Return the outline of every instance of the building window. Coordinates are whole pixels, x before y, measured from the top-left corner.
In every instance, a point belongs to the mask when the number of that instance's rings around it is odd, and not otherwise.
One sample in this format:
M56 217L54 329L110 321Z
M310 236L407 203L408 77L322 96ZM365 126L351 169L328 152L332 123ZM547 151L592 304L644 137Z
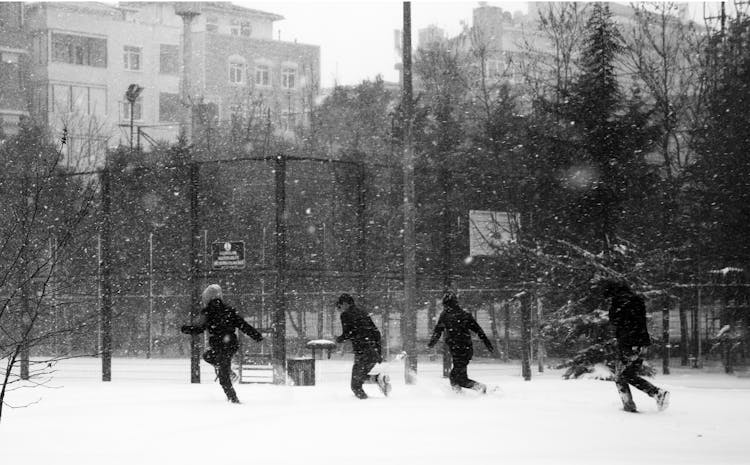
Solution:
M259 64L261 65L256 65L255 72L255 84L259 86L270 86L270 70L268 65Z
M68 34L52 33L51 44L52 42L52 61L86 66L99 67L107 67L106 44L106 39L95 38Z
M159 93L159 122L172 122L179 121L180 111L181 105L179 95L170 93Z
M9 64L17 64L19 61L19 55L18 53L10 52L6 52L4 51L0 53L0 54L2 61L2 63Z
M141 68L141 48L132 46L124 46L123 58L124 68L127 70L135 71L139 71Z
M282 131L286 132L293 131L296 127L296 116L294 112L289 110L282 110L280 114L280 126Z
M178 57L179 53L177 45L160 44L160 74L177 75L179 72L179 62Z
M289 89L294 89L295 85L296 69L291 67L284 67L281 74L282 82L281 81L282 88Z
M218 32L218 18L215 16L207 16L206 21L206 31L209 32Z
M54 84L51 86L52 96L53 112L58 113L66 113L73 112L84 115L106 116L106 90L102 88Z
M238 60L230 61L229 66L229 82L236 84L242 84L244 81L244 75L245 63Z
M240 34L241 36L250 37L252 32L252 30L251 25L249 21L242 21L240 24Z
M230 34L234 36L239 36L240 34L240 24L239 20L235 19L232 19L230 23Z
M503 62L498 59L488 59L486 62L486 76L490 78L500 78L503 73Z
M71 111L71 89L69 85L52 85L52 92L53 112L58 113L67 113Z
M132 104L126 100L121 102L122 106L122 120L126 121L130 121L131 117L131 107L132 105L133 120L142 120L142 97L140 97Z

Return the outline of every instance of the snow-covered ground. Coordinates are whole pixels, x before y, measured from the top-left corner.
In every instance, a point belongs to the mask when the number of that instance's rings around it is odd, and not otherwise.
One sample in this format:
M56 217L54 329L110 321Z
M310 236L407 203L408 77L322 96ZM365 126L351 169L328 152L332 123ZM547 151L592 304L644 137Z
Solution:
M750 378L678 368L673 375L656 377L653 382L672 391L671 408L657 413L654 402L637 391L634 396L641 412L635 415L623 412L613 383L591 379L564 381L555 370L537 374L530 383L522 380L519 366L490 363L471 363L468 373L475 379L501 387L495 394L480 396L472 391L458 396L449 390L437 362L420 362L418 384L405 386L401 362L387 364L395 386L390 398L383 398L374 385L365 386L372 398L361 402L348 391L350 360L318 360L316 368L317 386L303 387L237 384L241 405L227 403L210 367L202 362L203 384L189 384L189 360L113 360L113 382L101 383L99 359L81 359L62 362L52 384L58 388L24 389L10 393L9 403L20 404L42 399L28 408L6 409L0 426L0 463L9 465L160 464L288 464L292 465L505 464L750 464Z

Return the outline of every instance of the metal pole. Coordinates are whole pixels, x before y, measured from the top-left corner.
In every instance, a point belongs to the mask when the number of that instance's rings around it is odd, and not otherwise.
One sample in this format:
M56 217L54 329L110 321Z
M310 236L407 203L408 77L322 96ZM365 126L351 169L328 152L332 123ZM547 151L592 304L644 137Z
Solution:
M133 113L134 107L134 101L130 101L130 151L132 155L133 150L134 128L134 111Z
M688 328L687 313L685 307L679 302L676 303L679 312L680 328L680 334L681 342L680 340L681 352L681 366L688 366L689 362L689 351L690 353L689 340Z
M537 297L537 323L536 327L537 331L537 352L538 372L543 374L544 370L544 361L545 349L541 333L543 313L543 301L541 297Z
M147 320L148 344L146 357L151 359L152 349L153 329L152 328L153 300L153 232L149 232L149 302Z
M366 234L367 222L365 217L366 207L366 189L365 184L366 176L364 164L358 164L358 207L359 231L358 243L359 253L359 277L358 281L359 287L359 299L366 308L365 295L367 288L367 282L366 278L367 272L367 267Z
M504 353L503 360L507 362L510 358L510 304L507 300L503 302L504 320Z
M670 309L668 300L665 300L663 304L662 313L662 330L663 352L663 357L662 370L664 375L670 374L669 360L670 358L670 345L669 322L670 314L669 316Z
M530 356L531 322L530 323L531 312L530 303L531 295L526 295L521 298L521 340L522 338L521 349L522 375L525 381L531 380Z
M190 228L191 243L190 252L190 286L191 290L190 313L190 319L191 325L195 324L199 317L201 302L200 298L201 292L199 287L200 281L200 258L201 236L198 217L199 168L197 162L191 162L189 166L189 176ZM194 334L191 338L191 383L200 383L200 354L202 350L202 337Z
M405 363L405 384L415 384L416 380L418 360L416 341L416 261L415 212L414 158L415 158L412 136L413 102L412 93L411 46L411 2L403 2L403 62L404 76L402 88L402 103L404 111L404 148L403 165L404 187L404 306L403 313L405 328L404 334L405 338L404 345L407 356L407 363Z
M694 332L694 336L696 347L696 351L694 364L693 368L699 368L703 365L701 360L702 354L701 336L700 327L701 305L701 288L698 286L697 305L695 317Z
M275 217L276 232L275 236L276 266L275 301L275 306L272 323L273 337L272 352L274 384L286 384L286 372L285 368L286 356L285 338L286 334L286 298L285 294L286 288L286 195L285 187L286 173L286 157L283 153L276 156L275 177L275 202L276 206Z
M102 210L101 251L101 344L102 370L102 381L109 382L111 378L112 336L111 331L112 306L111 271L111 233L112 229L111 220L111 174L105 160L105 167L101 174Z

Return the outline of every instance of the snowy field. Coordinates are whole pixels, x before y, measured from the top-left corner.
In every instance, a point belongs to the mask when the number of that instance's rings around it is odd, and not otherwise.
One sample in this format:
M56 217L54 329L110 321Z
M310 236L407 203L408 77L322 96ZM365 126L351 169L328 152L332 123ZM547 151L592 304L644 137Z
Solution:
M41 400L28 408L6 409L0 427L0 463L9 465L156 464L248 464L265 465L466 464L750 464L750 378L677 369L673 375L656 377L653 382L672 391L671 408L657 413L654 402L637 391L634 396L641 412L635 415L623 412L613 383L590 379L564 382L556 371L535 373L532 382L522 381L519 366L476 362L469 366L470 377L500 387L496 393L481 397L472 391L458 396L449 390L437 362L421 362L418 384L404 386L402 365L396 361L388 365L394 387L390 398L383 398L375 385L365 386L371 398L361 402L348 390L350 360L317 360L317 386L303 387L237 384L241 405L227 403L210 367L202 362L203 384L189 384L189 360L113 360L113 382L101 383L99 359L81 359L62 362L52 384L58 388L25 389L10 393L9 403L16 404Z

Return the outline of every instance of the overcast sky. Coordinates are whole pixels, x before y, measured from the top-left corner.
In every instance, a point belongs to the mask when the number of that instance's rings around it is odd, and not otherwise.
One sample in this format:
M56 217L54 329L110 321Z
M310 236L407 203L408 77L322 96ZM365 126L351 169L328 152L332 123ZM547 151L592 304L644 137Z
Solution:
M398 74L394 67L395 63L400 60L394 48L394 30L402 27L402 2L393 0L370 1L364 0L332 1L300 0L293 2L257 2L231 0L235 4L283 15L285 19L275 24L274 37L278 38L279 31L282 39L321 46L321 78L323 87L330 87L337 83L345 85L352 85L380 74L388 81L398 82ZM450 35L456 35L461 29L461 22L471 25L472 10L479 5L478 1L417 0L412 2L412 43L416 46L418 30L434 24L444 29ZM516 11L528 12L527 2L503 1L488 1L488 5L499 6L512 13ZM689 0L694 20L702 22L704 1ZM718 11L718 2L707 2L710 8ZM625 1L617 3L629 4Z
M321 78L323 87L330 87L337 83L345 85L356 84L366 79L372 79L380 73L385 80L396 82L399 76L393 65L399 60L394 45L394 30L402 27L402 2L389 0L371 1L325 2L308 0L293 2L256 2L232 1L238 5L279 14L286 18L275 24L274 39L280 31L282 40L317 45L321 47ZM461 30L461 21L471 24L472 11L479 3L475 1L412 1L412 18L413 46L417 41L417 31L433 23L446 30L448 34L454 35ZM526 2L487 2L488 4L500 6L509 11L527 11Z

